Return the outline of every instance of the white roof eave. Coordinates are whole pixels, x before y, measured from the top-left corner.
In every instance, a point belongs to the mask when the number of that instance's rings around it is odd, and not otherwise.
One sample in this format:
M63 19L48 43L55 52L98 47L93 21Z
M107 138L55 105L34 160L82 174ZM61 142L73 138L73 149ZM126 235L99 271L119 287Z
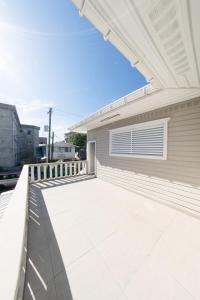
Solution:
M104 0L99 1L93 0L88 1L84 0L71 0L78 9L81 16L84 15L95 27L103 36L105 40L107 40L120 51L129 62L141 72L150 84L108 105L71 127L70 130L77 131L86 131L135 115L166 106L198 97L200 96L200 59L197 54L200 50L200 37L198 29L200 25L200 20L198 13L200 6L200 1L173 0L165 2L144 0L140 1ZM164 20L168 17L168 23ZM162 2L166 5L161 7Z
M112 102L112 103L105 106L95 112L79 122L70 127L69 130L73 131L84 125L91 123L91 121L94 121L100 117L102 118L107 116L110 112L112 112L116 109L122 107L128 103L130 102L138 99L145 96L146 95L153 92L153 91L157 91L157 89L155 89L149 84L131 93Z
M157 109L163 107L177 103L200 97L200 88L184 89L156 89L149 85L148 85L116 101L104 107L93 114L70 127L69 130L74 131L81 132L85 132L92 129L100 127L132 116L140 114Z

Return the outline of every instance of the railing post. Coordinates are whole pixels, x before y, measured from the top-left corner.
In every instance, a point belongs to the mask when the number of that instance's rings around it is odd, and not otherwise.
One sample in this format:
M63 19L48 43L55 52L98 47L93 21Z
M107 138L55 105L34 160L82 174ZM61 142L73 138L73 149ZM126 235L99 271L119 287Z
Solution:
M52 179L52 165L49 165L49 179Z
M81 170L82 172L81 173L82 175L85 174L85 162L83 160L81 163L82 169Z
M75 176L77 173L77 166L76 162L73 163L74 167L74 170L73 175Z
M55 168L55 178L59 177L58 176L58 165L56 163Z
M37 179L38 181L41 180L41 172L40 167L41 166L37 165Z
M76 163L78 164L78 175L80 175L81 167L81 162Z
M34 173L34 166L30 166L31 170L31 182L34 182L35 178Z
M63 177L63 164L61 162L60 167L60 177Z
M43 166L44 176L44 180L48 179L47 178L47 166L45 165Z
M87 174L87 161L84 161L83 164L83 174Z
M70 163L70 165L69 176L72 176L72 163Z
M65 176L68 176L68 164L66 163L64 164L65 168Z

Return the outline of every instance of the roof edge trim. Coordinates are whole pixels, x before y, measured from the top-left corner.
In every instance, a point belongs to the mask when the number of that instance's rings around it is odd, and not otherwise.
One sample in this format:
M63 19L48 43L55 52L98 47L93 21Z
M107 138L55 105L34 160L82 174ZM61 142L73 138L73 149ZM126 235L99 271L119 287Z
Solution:
M100 116L102 116L102 118L108 113L113 111L117 108L122 107L131 102L137 101L145 96L157 91L161 90L160 88L156 88L151 85L152 84L148 84L143 87L136 90L120 98L105 106L98 110L94 113L85 118L79 122L70 127L69 128L70 131L76 130L79 127L90 122L91 121L93 121Z

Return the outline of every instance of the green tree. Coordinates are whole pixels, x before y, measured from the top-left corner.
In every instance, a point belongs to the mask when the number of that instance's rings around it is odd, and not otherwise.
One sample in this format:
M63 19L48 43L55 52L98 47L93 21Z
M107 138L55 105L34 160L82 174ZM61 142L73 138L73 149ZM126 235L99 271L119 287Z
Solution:
M87 135L83 133L70 132L65 134L65 141L72 144L76 146L76 152L78 152L78 155L79 159L84 160L86 159L86 151Z
M80 149L86 149L87 136L88 135L84 133L70 132L65 134L65 138L66 142L70 143L76 146Z

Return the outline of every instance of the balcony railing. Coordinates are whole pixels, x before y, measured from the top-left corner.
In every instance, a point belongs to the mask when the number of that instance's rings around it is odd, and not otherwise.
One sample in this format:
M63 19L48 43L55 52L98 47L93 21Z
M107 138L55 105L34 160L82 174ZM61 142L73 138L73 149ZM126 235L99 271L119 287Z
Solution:
M40 181L80 175L85 175L88 173L87 166L87 161L75 161L71 162L51 163L25 165L22 171L15 189L9 202L8 206L0 224L0 292L0 299L13 300L22 299L25 275L27 235L28 225L28 203L29 183L39 182Z
M28 166L24 166L17 184L15 189L12 195L5 213L1 221L0 226L0 299L15 300L22 299L24 281L25 275L26 257L26 253L28 217Z
M87 161L75 161L71 162L51 163L33 164L29 165L30 183L37 182L44 180L54 179L71 176L83 175L87 174L87 165L88 167Z

